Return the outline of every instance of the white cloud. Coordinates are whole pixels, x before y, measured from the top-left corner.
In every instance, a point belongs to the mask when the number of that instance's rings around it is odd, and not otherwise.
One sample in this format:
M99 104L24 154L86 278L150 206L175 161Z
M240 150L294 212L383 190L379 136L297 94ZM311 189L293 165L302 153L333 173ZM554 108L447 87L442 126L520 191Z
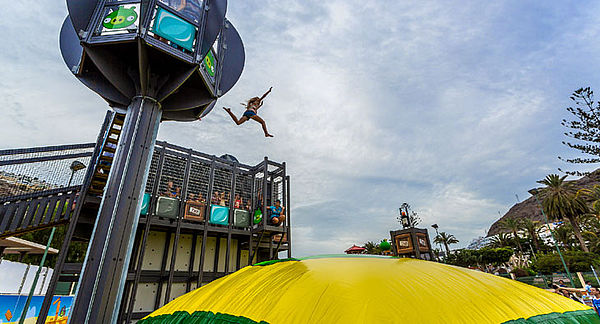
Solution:
M514 193L527 198L526 191L538 180L561 165L556 155L574 154L559 144L563 136L559 122L564 117L570 91L580 86L599 85L597 49L598 19L590 5L544 4L509 2L464 2L458 5L442 1L421 3L345 1L266 1L229 3L228 16L240 32L246 47L246 67L239 82L201 123L163 123L158 138L213 154L231 153L244 162L257 163L264 157L287 162L292 181L294 248L298 255L341 252L353 243L382 239L396 225L397 207L406 200L420 213L426 226L437 222L442 229L456 235L463 245L481 233L497 218L497 211L505 212L515 202ZM94 141L106 105L70 75L57 50L58 31L66 13L64 3L23 1L7 4L9 8L0 13L0 33L8 36L0 45L0 64L3 68L0 83L0 148ZM220 107L229 106L240 115L243 110L239 103L272 87L273 91L260 111L275 139L264 139L259 125L251 121L236 127ZM23 29L21 21L37 21Z

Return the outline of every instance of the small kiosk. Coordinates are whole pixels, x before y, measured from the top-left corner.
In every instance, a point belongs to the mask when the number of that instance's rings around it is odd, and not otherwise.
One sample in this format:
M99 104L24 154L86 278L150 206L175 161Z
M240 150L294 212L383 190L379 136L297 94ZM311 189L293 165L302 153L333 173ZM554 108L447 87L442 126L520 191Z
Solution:
M428 260L432 260L434 259L431 252L431 246L427 229L411 228L407 228L402 230L390 231L391 243L394 255L401 257L408 257Z

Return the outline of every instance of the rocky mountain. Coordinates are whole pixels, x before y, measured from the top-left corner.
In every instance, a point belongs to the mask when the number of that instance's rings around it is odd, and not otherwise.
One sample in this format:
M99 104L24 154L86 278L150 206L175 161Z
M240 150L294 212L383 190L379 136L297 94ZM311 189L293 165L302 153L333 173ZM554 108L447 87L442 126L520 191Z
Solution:
M516 204L503 216L494 223L493 223L486 236L492 236L505 231L501 230L499 223L503 220L509 218L527 218L544 223L543 216L534 196L532 196L520 203ZM600 169L597 169L588 175L576 180L568 181L575 184L576 187L581 188L590 188L596 185L600 185Z

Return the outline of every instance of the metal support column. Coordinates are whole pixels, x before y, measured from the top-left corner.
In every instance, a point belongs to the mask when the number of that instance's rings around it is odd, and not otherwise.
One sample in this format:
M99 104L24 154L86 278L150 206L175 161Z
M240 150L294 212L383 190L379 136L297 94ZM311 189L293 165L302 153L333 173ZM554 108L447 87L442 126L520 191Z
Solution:
M145 251L148 237L150 230L152 217L154 216L154 211L161 179L164 162L165 148L163 148L160 152L157 168L152 189L151 190L151 198L148 206L148 210L144 227L144 231L137 262L137 267L135 271L135 275L130 299L128 304L127 311L126 324L131 322L135 300L140 279Z
M267 200L266 195L267 197L268 173L268 157L264 156L264 164L263 173L264 173L263 180L263 190L262 195L261 208L263 215L263 220L262 225L265 226L268 224L267 217L268 219L267 204Z
M177 253L180 235L181 228L181 224L183 217L185 213L185 202L187 198L188 186L190 174L192 157L192 151L190 148L189 150L184 176L184 180L182 189L179 197L180 201L176 229L172 251L170 263L170 268L167 286L165 296L165 305L170 301L170 296L173 280L175 269L175 264Z
M292 258L292 253L291 248L292 248L291 227L291 216L290 187L290 177L286 176L287 198L287 202L286 211L287 215L286 219L287 227L286 231L287 235L288 251L288 258Z
M192 244L190 253L190 257L188 269L188 278L186 282L186 293L191 291L191 283L193 275L193 268L195 261L195 257L197 242L197 238L198 238L196 233L195 232L192 236Z
M118 146L100 208L84 265L70 319L70 323L112 323L117 320L127 274L135 232L140 215L141 203L155 141L162 114L159 104L150 97L134 97L129 107L122 133L122 137Z
M206 200L207 202L203 231L203 238L202 242L200 259L198 279L197 283L197 287L200 287L202 285L203 277L203 271L205 259L205 254L207 242L208 235L207 234L208 230L208 226L210 215L212 198L212 194L214 183L214 179L216 163L214 155L212 158L211 167L209 174L208 193Z
M235 192L237 177L238 167L238 163L234 163L232 174L232 182L230 190L229 212L230 212L229 216L229 220L227 236L227 240L225 266L225 273L229 275L229 260L231 241L231 237L232 225L234 222L234 204Z

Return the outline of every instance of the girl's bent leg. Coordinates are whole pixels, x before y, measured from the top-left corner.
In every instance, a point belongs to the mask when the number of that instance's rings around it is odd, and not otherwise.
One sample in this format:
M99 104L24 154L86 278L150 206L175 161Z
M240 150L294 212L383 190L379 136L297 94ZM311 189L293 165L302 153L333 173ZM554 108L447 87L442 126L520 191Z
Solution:
M248 119L246 116L242 116L238 121L238 118L232 113L230 108L223 107L223 108L230 116L236 124L236 125L240 125L247 121Z
M260 123L262 126L263 131L265 135L265 137L273 137L273 135L269 134L267 128L265 121L260 117L257 115L253 115L255 116L250 117L254 120Z

